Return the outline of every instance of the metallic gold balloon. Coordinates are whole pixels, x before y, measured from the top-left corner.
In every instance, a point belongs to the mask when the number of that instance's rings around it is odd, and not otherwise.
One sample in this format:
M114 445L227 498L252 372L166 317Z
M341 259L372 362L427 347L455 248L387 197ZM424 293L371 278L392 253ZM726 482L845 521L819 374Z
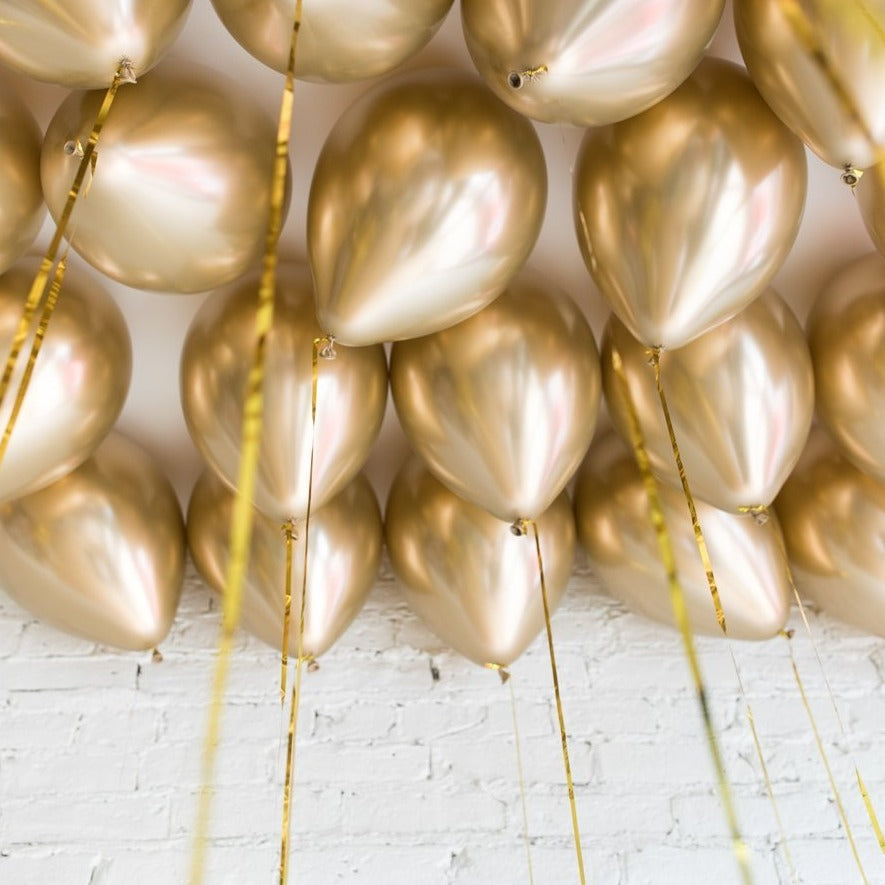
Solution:
M885 77L885 4L880 0L838 0L734 0L734 14L737 37L745 63L760 92L780 118L825 162L837 167L869 167L885 156L885 103L881 100Z
M309 270L301 264L280 264L273 327L267 341L263 426L254 504L261 511L280 520L306 515L311 447L312 350L314 339L322 335L315 318ZM207 299L193 321L184 345L181 367L182 404L189 430L202 455L231 488L236 487L242 431L242 414L254 340L258 277L250 277ZM313 475L313 507L319 507L345 487L361 469L380 430L387 398L387 365L382 345L363 348L338 347L335 360L318 360L316 430Z
M813 433L798 465L777 499L776 508L782 524L791 562L799 591L831 615L870 633L885 637L885 509L885 482L862 472L841 456L822 430Z
M190 7L190 0L44 0L0 0L0 61L32 77L71 88L90 89L109 86L121 61L127 58L135 75L140 76L152 68L171 45L183 27Z
M842 451L856 466L885 480L885 257L874 252L846 265L825 286L808 317L807 332L814 367L817 413Z
M807 171L803 147L766 106L742 69L727 62L707 57L677 91L636 118L588 132L581 149L575 173L574 205L576 229L585 261L608 304L636 338L651 346L680 347L741 309L760 293L784 261L795 239L804 206Z
M515 537L509 525L457 496L436 480L416 456L411 458L397 476L387 501L385 535L393 568L403 586L408 604L435 634L461 654L480 665L508 666L523 653L545 625L536 550L533 535ZM555 608L564 593L572 570L575 542L574 523L567 495L563 492L537 520L550 608Z
M37 235L45 214L40 177L40 156L42 133L36 121L24 104L7 87L0 96L0 274L10 267L29 247Z
M361 474L327 504L311 514L303 652L318 657L335 642L360 611L377 577L381 555L383 530L381 515L372 487ZM278 650L282 642L286 580L286 542L280 522L256 512L242 605L242 624L249 632ZM188 541L196 566L211 587L221 594L224 590L231 514L235 495L208 470L199 479L192 494L188 514ZM303 520L295 523L296 539L293 545L289 654L298 653L298 628L305 553Z
M391 388L398 415L408 439L436 476L453 491L500 518L509 521L538 516L552 504L579 465L592 438L599 405L600 381L598 354L590 327L573 301L538 274L524 271L512 282L504 294L478 314L449 329L421 338L394 344L391 360Z
M210 289L234 280L256 264L263 252L267 229L276 124L249 96L217 72L191 65L186 68L162 67L135 85L121 89L101 134L96 171L75 211L72 246L90 263L115 280L137 288L187 293ZM42 154L42 177L47 203L54 218L59 218L78 164L77 143L85 145L102 97L101 92L73 93L60 106L48 128Z
M84 461L113 427L123 407L130 384L132 358L129 334L122 313L108 294L87 276L70 267L66 273L59 301L44 338L31 380L0 468L0 502L27 494L60 479ZM36 257L23 258L0 278L0 353L5 361L21 318L23 306L40 263ZM0 411L0 437L8 425L33 339L33 329L18 360L7 395Z
M304 2L296 54L296 76L300 79L332 83L366 79L392 71L426 44L437 30L451 7L452 0L360 0L356 3L345 0ZM265 64L282 72L287 68L290 38L295 10L295 0L211 0L221 20L237 41L249 52Z
M588 553L591 566L610 594L635 612L676 627L666 574L661 558L646 491L633 456L616 435L609 433L594 443L578 476L575 492L575 508L578 536ZM697 509L714 572L730 638L759 640L770 638L782 629L789 613L791 593L777 520L771 518L762 525L750 515L735 515L698 501ZM663 485L658 489L693 632L722 637L690 518L681 490Z
M872 239L881 254L885 257L885 159L882 162L867 171L860 180L855 191L863 220Z
M340 119L327 139L315 169L308 206L307 237L316 288L317 314L321 327L346 344L357 345L426 335L461 321L495 299L527 257L539 233L546 205L546 167L539 140L530 123L499 102L482 84L458 71L422 71L378 86L359 99Z
M770 289L740 313L682 348L661 353L661 376L684 466L694 496L731 513L770 504L801 454L812 421L814 402L813 369L804 333L787 304ZM610 317L602 347L603 385L613 422L624 439L630 438L625 402L612 367L612 346L619 351L655 473L677 487L679 480L647 350L631 336L615 317Z
M100 643L126 649L148 649L162 642L172 623L182 586L185 557L185 531L177 499L169 481L146 452L116 432L107 438L89 459L63 479L35 493L0 506L0 587L37 617L62 630Z
M636 115L671 93L693 71L714 33L722 13L725 0L621 0L521 0L462 0L462 19L467 47L480 73L497 95L519 112L541 121L586 126L602 125Z

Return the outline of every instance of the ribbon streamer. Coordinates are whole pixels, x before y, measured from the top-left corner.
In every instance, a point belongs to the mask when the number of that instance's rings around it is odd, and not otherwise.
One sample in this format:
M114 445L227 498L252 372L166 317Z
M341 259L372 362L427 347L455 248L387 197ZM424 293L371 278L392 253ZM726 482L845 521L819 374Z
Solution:
M281 705L285 703L287 687L288 657L288 652L290 628L292 594L291 590L292 574L293 542L295 536L293 522L290 518L282 527L285 538L285 578L283 628L281 644L281 668L280 697Z
M211 805L211 791L220 732L222 705L226 690L235 630L240 618L243 586L249 555L253 523L253 501L261 436L267 339L272 328L278 259L277 242L282 228L286 178L294 100L294 77L296 50L301 21L302 0L297 0L290 42L288 62L278 124L272 179L269 220L267 229L255 324L255 341L244 403L237 487L231 518L229 547L230 553L226 570L221 633L211 688L211 698L204 745L200 794L189 885L199 885L203 882Z

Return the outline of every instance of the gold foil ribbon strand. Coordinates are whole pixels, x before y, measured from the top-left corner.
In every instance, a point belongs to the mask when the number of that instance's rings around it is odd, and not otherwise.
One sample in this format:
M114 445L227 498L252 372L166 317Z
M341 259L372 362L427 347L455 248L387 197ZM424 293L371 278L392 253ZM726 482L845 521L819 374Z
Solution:
M220 733L222 706L227 684L235 630L240 618L243 584L248 563L253 523L253 501L262 429L263 395L267 341L273 322L277 263L277 242L282 228L288 158L294 99L294 77L296 48L301 19L302 0L296 0L285 82L279 116L272 179L269 216L255 322L255 340L244 403L237 489L231 517L228 560L226 570L221 633L211 688L211 697L204 745L201 776L202 784L198 806L194 848L189 879L190 885L199 885L203 882L211 805L211 792Z
M293 521L291 519L286 521L282 528L285 538L285 577L283 627L281 645L281 666L280 699L281 705L285 703L287 684L289 636L290 632L292 594L291 590L292 580L292 560L294 533Z
M612 363L627 410L631 443L649 501L653 525L656 533L660 555L666 571L674 615L680 632L696 695L700 707L707 742L716 774L720 795L730 832L733 852L744 884L752 882L747 846L740 832L730 786L710 713L706 692L694 643L683 589L678 576L675 557L657 487L657 483L652 472L639 421L619 352L613 348Z

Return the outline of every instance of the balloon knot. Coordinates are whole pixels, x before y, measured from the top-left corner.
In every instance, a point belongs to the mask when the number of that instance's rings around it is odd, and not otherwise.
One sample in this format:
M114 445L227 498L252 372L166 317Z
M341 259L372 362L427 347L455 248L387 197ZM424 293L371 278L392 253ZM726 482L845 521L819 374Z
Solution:
M320 347L318 351L319 358L330 361L336 359L338 355L335 346L335 338L331 335L329 335L319 339Z
M763 526L768 523L770 517L769 508L765 505L757 505L753 506L746 506L738 508L739 512L751 515L755 521L759 526Z
M118 81L122 84L136 84L137 80L133 68L132 63L129 59L124 57L120 61L117 72Z
M151 660L152 658L152 663L162 663L164 659L162 654L159 649L155 647L152 651Z
M541 65L533 68L529 68L522 71L511 71L508 76L507 80L508 84L512 89L517 90L522 88L526 81L534 80L548 72L548 67L545 63Z
M84 149L80 139L71 139L66 141L63 147L64 153L68 156L75 156L81 159L84 155Z
M530 522L527 518L520 518L511 523L510 530L513 535L518 537L522 537L528 534Z
M305 659L307 666L308 672L313 673L317 672L320 668L320 664L312 655L308 655Z
M856 188L860 180L864 174L862 170L852 167L851 164L846 164L843 168L841 175L841 179L844 184L851 188L852 192Z

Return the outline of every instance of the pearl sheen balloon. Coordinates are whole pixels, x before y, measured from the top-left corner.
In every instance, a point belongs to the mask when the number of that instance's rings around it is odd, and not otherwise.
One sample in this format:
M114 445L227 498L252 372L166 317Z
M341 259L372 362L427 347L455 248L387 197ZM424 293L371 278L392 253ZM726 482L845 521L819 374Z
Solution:
M432 476L418 458L412 458L402 469L393 483L386 509L386 539L392 565L402 585L408 604L433 632L458 652L480 665L510 666L545 626L534 535L515 537L508 525L452 493ZM537 521L550 607L554 610L567 586L573 562L575 538L573 517L567 496L563 493Z
M437 30L451 7L452 0L358 0L324 0L303 4L296 56L296 76L300 79L331 83L368 79L392 71L426 44ZM221 20L240 45L265 64L281 72L286 71L296 0L211 0Z
M130 338L122 313L108 294L88 276L68 268L59 300L47 332L19 415L0 469L0 502L25 495L58 480L88 458L115 423L123 407L129 389L132 361ZM4 363L17 330L26 298L41 261L36 256L21 260L0 278L0 351ZM33 333L26 341L0 413L0 435L5 431L33 341Z
M322 328L346 344L359 345L426 335L464 320L494 299L525 260L537 239L545 209L547 189L546 169L540 143L531 125L496 99L482 84L458 71L421 71L377 86L348 109L329 134L315 168L308 206L307 238L316 289L317 315Z
M152 68L171 45L183 27L190 7L190 0L45 0L0 0L0 61L29 76L70 88L91 89L109 86L122 59L130 60L134 75L140 76Z
M586 127L610 123L638 114L668 95L693 71L714 33L722 13L723 0L527 0L462 0L462 18L466 43L477 69L496 94L518 112L543 122L565 123ZM527 76L520 73L543 68L536 74Z
M183 580L185 556L184 524L173 488L146 452L118 434L111 434L85 463L61 480L29 496L0 505L0 585L10 596L40 619L60 629L96 642L125 649L148 649L159 644L167 634L175 614Z
M797 233L806 197L806 161L802 145L765 105L745 73L733 64L708 57L678 90L651 109L635 118L588 132L582 144L575 172L574 206L576 230L586 264L609 305L634 336L649 346L679 347L741 310L763 290L789 253ZM588 227L585 237L581 213Z
M872 240L881 254L885 257L885 159L882 162L867 171L860 180L856 190L856 194L862 217Z
M74 218L72 247L101 272L130 287L190 294L224 285L253 267L263 253L269 213L271 178L276 134L274 121L254 104L253 98L215 71L191 65L186 68L163 67L119 93L101 135L94 179L87 180L88 196L79 200ZM101 92L74 93L61 104L47 130L42 157L42 179L49 209L56 221L62 211L80 158L65 151L66 145L87 140L102 97Z

